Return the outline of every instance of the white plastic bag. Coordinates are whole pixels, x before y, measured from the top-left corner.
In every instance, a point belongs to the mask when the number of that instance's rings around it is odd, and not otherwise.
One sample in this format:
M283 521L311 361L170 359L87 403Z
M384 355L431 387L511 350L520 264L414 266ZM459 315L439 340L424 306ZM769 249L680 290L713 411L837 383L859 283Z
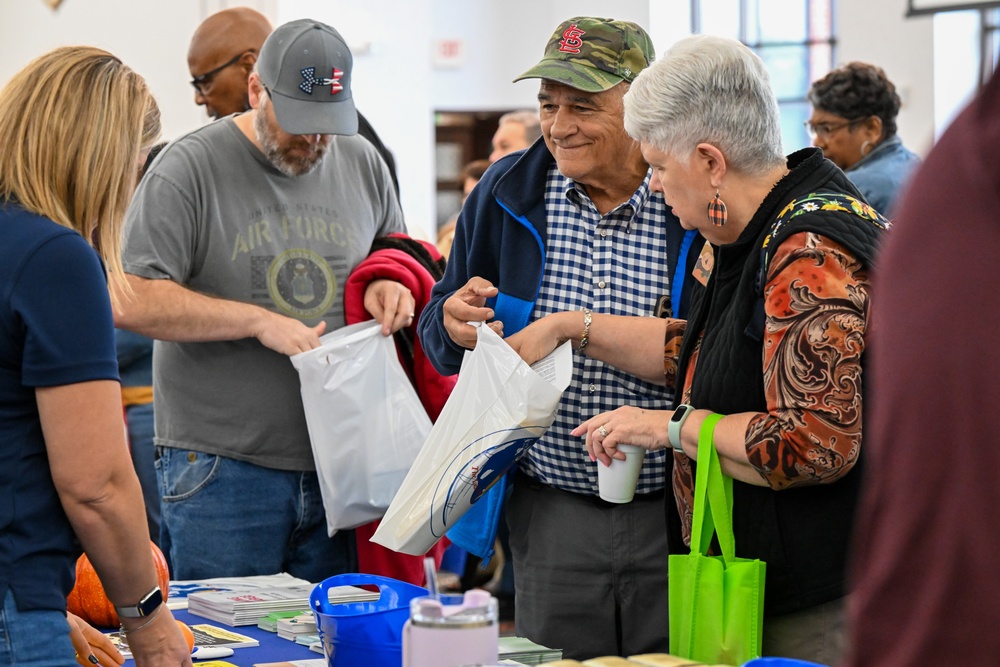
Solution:
M381 518L392 500L430 430L431 422L398 359L393 338L382 336L379 322L369 321L344 327L321 337L321 347L291 357L292 364L299 371L303 404L330 535L341 529L352 528Z
M422 555L497 481L504 475L553 422L557 405L572 376L571 346L567 342L544 359L529 367L506 342L488 327L479 324L476 349L466 353L457 383L411 469L371 540L392 550L413 555Z

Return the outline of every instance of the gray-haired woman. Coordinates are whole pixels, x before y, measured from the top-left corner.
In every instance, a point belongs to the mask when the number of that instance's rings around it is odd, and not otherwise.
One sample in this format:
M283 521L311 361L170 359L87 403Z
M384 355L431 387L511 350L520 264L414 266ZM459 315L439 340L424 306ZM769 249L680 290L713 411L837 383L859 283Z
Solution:
M697 229L708 240L701 257L689 321L665 319L657 328L645 318L619 318L594 314L586 353L630 369L649 371L662 358L654 351L663 343L663 377L680 388L677 410L649 411L628 406L594 416L575 430L601 465L625 456L616 449L623 442L655 449L674 447L673 498L668 499L668 517L675 527L671 553L686 553L690 535L697 440L702 423L712 412L724 415L713 435L724 473L734 478L734 526L738 556L767 562L763 653L835 664L842 649L847 546L860 478L863 353L869 307L869 268L885 221L865 203L844 173L814 148L782 156L777 102L762 61L745 46L729 39L697 35L678 42L664 57L638 76L625 97L625 125L653 169L653 182L686 229ZM579 313L562 313L544 318L510 339L526 359L565 339L580 337ZM674 415L683 420L670 438L668 425Z

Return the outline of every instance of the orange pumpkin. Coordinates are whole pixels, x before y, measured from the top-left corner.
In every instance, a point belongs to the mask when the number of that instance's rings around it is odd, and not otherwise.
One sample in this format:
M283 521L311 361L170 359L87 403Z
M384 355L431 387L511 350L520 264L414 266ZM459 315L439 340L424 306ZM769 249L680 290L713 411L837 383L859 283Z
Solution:
M190 651L194 651L195 640L192 629L187 624L177 619L176 621L187 644Z
M113 604L108 599L103 586L86 554L82 554L76 563L76 582L67 599L68 610L95 626L109 628L119 626L119 620ZM166 600L169 587L169 574L165 558L155 543L150 542L158 583Z

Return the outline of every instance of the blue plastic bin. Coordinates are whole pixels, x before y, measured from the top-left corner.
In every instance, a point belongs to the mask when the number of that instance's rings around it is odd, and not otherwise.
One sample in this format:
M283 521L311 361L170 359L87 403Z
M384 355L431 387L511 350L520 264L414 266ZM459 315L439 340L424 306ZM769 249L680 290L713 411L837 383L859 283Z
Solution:
M316 617L318 630L330 667L402 667L402 629L409 616L409 603L413 598L428 595L428 590L405 582L381 576L362 574L345 574L328 578L315 587L310 597L310 603ZM348 586L377 586L381 595L378 600L366 602L330 604L328 591L331 587Z
M762 657L744 663L741 667L828 667L817 663L802 660L776 657L775 657Z

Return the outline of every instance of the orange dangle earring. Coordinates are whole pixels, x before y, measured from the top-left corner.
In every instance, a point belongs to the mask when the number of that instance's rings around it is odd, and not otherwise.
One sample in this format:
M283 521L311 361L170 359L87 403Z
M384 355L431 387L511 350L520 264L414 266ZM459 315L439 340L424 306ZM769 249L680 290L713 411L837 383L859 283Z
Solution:
M716 226L721 227L725 225L728 217L728 213L726 205L720 197L718 189L717 190L714 199L709 202L708 207L708 219Z

